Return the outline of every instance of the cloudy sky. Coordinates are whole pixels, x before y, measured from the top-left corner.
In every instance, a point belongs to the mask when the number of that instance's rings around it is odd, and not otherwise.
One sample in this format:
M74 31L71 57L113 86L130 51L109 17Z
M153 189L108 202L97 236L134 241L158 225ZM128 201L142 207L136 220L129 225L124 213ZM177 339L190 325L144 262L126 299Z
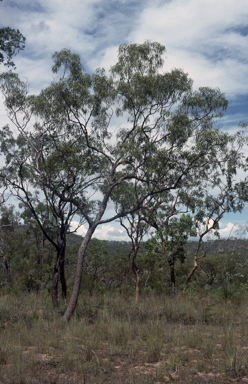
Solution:
M17 71L22 78L28 79L31 92L37 92L46 86L53 78L50 68L52 64L51 56L54 52L66 47L79 54L85 70L92 72L98 67L108 68L116 62L118 44L125 42L134 42L141 43L147 40L156 41L166 46L166 57L164 69L168 70L177 67L187 72L194 81L194 87L205 86L220 88L230 102L226 115L219 124L222 129L235 132L240 121L248 121L248 2L244 0L157 0L150 1L110 0L3 0L0 4L0 27L9 26L20 30L27 39L25 50L16 57ZM96 236L100 238L122 240L126 238L114 222L97 230ZM243 214L231 215L222 220L222 234L227 233L233 224L239 225L247 220L248 208ZM0 106L1 120L5 120L3 107ZM82 234L85 229L81 227Z

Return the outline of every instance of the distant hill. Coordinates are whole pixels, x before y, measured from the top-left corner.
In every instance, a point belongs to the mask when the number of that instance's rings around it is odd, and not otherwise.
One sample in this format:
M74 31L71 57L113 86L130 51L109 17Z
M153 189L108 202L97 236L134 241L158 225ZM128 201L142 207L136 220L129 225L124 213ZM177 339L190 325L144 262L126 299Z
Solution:
M229 255L237 254L248 255L248 240L242 239L223 239L219 240L208 241L204 242L204 249L207 255L220 255L224 254ZM131 248L131 242L122 241L106 240L106 246L108 253L112 256L119 253L129 253ZM70 234L67 238L67 242L68 248L76 244L79 247L83 240L82 236L75 234ZM185 247L187 257L191 257L195 252L197 244L197 241L190 241ZM15 229L18 231L25 229L25 225L20 225ZM143 245L139 252L144 254L145 250Z
M204 249L207 255L214 255L216 256L225 254L228 255L239 254L248 255L248 240L240 239L223 239L221 240L217 240L204 242ZM192 241L187 244L185 248L187 256L192 256L195 252L197 243L196 241Z
M204 249L207 255L215 255L228 254L226 255L239 254L248 255L248 240L240 239L233 239L229 240L224 239L218 240L204 242ZM131 242L122 241L106 240L106 247L108 252L110 256L120 253L129 253L131 248ZM75 234L70 234L68 237L68 246L71 246L78 243L79 247L83 240L83 237ZM195 252L197 244L197 241L192 241L187 244L185 248L187 256L191 257ZM144 254L145 249L143 245L139 252Z
M106 248L108 252L109 255L112 256L119 253L129 253L131 249L131 242L123 241L107 240L106 243ZM74 234L70 234L67 238L67 244L69 247L78 244L79 247L83 240L83 237L79 235ZM146 250L142 246L139 252L142 253Z

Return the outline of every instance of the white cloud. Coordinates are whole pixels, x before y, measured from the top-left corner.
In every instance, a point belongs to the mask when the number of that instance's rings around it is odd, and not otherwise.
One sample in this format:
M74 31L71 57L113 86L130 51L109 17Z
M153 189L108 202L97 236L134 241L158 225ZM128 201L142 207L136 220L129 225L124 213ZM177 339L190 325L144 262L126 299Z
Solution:
M218 231L221 239L230 238L236 236L237 232L240 230L240 226L235 223L229 222L219 222L219 229ZM206 225L208 224L209 229L213 224L213 219L210 219L207 223L207 219L208 218L204 219L205 224L200 224L199 229L200 229L198 233L199 234L203 233L206 229ZM212 240L217 238L214 234L214 230L210 230L206 235L204 239L202 240Z
M125 230L116 222L114 222L109 224L105 224L98 226L94 233L93 237L103 240L130 241ZM247 237L247 232L245 228L247 227L247 223L243 224L238 224L230 222L219 222L219 230L220 238L223 239L235 237ZM86 225L82 225L78 227L79 223L76 221L71 221L71 229L77 229L76 234L83 236L85 236L87 229ZM204 241L217 239L215 235L214 237L213 231L210 231L204 239ZM201 225L201 232L205 230L205 226ZM213 221L210 218L209 225L210 227ZM190 240L196 241L197 238L193 238ZM150 236L150 235L145 238L146 241Z
M233 1L195 0L174 0L162 6L151 6L143 11L135 28L130 34L130 40L141 42L147 39L154 41L158 41L166 46L168 59L165 64L166 68L181 67L193 78L196 87L203 86L218 87L230 97L237 93L242 94L247 93L247 83L243 80L248 78L247 53L248 44L247 37L235 32L234 28L238 26L245 26L248 12L248 4L242 0Z
M221 223L220 222L220 227L219 231L221 239L222 238L230 238L234 236L235 236L236 231L240 230L239 229L239 226L236 224L229 222L225 224Z
M78 235L85 236L86 232L87 232L87 228L83 225L79 225L79 222L75 221L71 221L71 223L70 227L72 231L76 231L75 233Z
M165 70L180 66L195 80L195 87L203 86L218 87L229 97L233 97L237 94L247 94L247 82L243 80L248 78L247 52L248 44L247 36L243 36L238 28L245 27L248 11L248 3L242 0L218 0L182 0L143 2L123 1L73 0L66 2L59 0L48 0L38 1L22 0L21 4L17 1L0 3L1 11L0 17L2 25L9 25L14 28L19 28L27 38L26 50L16 60L18 71L21 75L29 78L35 86L31 84L31 88L42 88L53 78L50 72L52 52L66 47L80 54L84 65L89 69L93 70L97 67L102 66L108 68L116 61L118 44L127 41L137 42L141 43L146 39L153 41L159 41L167 47L167 59L165 63Z
M109 240L128 241L128 237L123 229L119 229L118 227L118 223L115 223L111 224L107 224L99 225L96 229L93 236L101 240ZM85 236L85 235L87 231L87 227L85 225L81 225L78 229L78 224L80 224L76 221L72 221L71 223L71 227L73 230L77 229L76 234L83 236Z
M98 226L94 234L94 237L104 240L126 240L128 239L125 231L117 228L110 224L105 224Z

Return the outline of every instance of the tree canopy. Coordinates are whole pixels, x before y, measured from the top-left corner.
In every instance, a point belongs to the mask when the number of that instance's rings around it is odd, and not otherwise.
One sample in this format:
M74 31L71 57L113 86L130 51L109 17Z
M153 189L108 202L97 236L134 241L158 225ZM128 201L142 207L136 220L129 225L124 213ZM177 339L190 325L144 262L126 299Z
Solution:
M25 41L26 39L21 33L18 29L13 29L9 27L3 27L5 28L0 28L0 64L3 64L8 67L15 67L15 65L13 61L13 57L21 50L25 49Z

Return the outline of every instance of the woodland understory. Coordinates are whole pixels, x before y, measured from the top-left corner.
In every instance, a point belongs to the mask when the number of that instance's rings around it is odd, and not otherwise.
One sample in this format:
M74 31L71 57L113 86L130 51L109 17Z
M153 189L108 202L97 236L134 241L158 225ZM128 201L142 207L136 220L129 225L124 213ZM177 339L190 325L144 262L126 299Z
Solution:
M248 383L248 335L247 331L248 309L248 293L224 295L222 291L216 290L207 295L190 292L173 296L164 296L142 295L139 304L135 306L133 296L126 299L118 295L80 296L79 304L69 323L65 323L60 320L66 304L60 304L56 311L52 308L50 297L41 293L19 294L2 294L0 298L0 384L28 384L35 383L48 384L85 383L89 384L98 383L174 383Z

